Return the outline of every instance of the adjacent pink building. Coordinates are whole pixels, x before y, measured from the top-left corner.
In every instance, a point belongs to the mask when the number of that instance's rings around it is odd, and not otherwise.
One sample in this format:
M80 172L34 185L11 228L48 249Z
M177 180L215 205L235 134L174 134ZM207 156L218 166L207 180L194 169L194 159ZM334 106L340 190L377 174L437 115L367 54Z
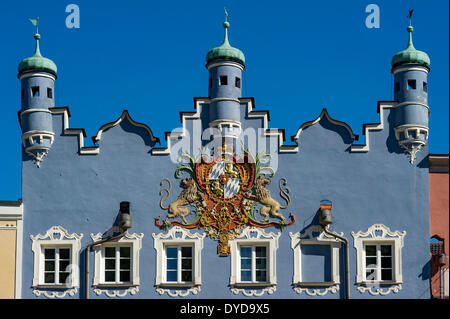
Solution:
M449 258L449 154L429 154L429 179L430 213L430 234L431 240L430 244L431 256L430 278L431 282L431 293L433 298L449 298L449 278L448 274Z

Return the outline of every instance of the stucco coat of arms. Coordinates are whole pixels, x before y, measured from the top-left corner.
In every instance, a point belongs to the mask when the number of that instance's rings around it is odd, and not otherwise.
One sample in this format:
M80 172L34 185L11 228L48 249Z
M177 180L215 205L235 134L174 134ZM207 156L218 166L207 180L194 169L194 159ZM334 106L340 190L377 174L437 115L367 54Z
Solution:
M272 197L267 187L270 183L274 173L273 169L262 161L271 156L267 154L259 154L254 157L246 150L240 156L228 151L224 144L220 152L209 157L202 154L196 159L185 153L180 156L188 161L179 165L175 172L175 177L181 180L179 186L183 189L176 200L164 207L164 202L168 199L172 185L168 179L162 179L161 185L168 184L167 188L163 187L160 192L161 197L160 208L169 211L162 224L159 222L160 217L155 218L155 224L162 229L166 230L175 225L186 228L202 228L212 238L218 241L218 255L227 257L230 253L229 241L237 237L245 226L265 227L276 226L282 229L286 226L292 225L295 221L295 217L291 213L289 223L280 211L287 208L290 204L289 190L286 186L287 182L285 178L279 180L280 195L286 202L284 206ZM189 177L181 179L181 172L189 173ZM191 214L195 216L192 222L185 219ZM263 219L258 221L258 213ZM171 220L179 217L181 221ZM276 217L277 221L269 220Z

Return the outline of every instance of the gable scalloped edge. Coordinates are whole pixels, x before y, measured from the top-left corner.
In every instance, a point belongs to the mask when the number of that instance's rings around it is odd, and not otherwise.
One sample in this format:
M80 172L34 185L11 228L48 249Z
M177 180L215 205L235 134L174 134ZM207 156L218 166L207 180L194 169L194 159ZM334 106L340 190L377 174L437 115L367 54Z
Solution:
M84 138L86 138L86 131L82 128L69 128L69 121L70 113L68 107L55 107L49 109L52 114L63 114L63 135L79 135L79 151L80 155L95 155L99 154L100 150L100 146L84 146ZM101 138L102 132L110 128L119 125L125 118L133 125L145 129L149 134L152 140L155 144L160 143L160 139L154 135L150 128L146 125L141 123L136 122L132 119L127 110L124 110L121 115L116 121L105 124L98 130L96 135L92 139L94 143L98 142Z
M263 122L264 136L277 136L279 143L279 153L296 153L299 151L298 140L302 131L307 127L316 124L325 116L330 123L346 128L353 140L357 141L359 136L353 132L350 126L344 122L335 120L330 116L324 107L319 116L314 120L303 123L291 138L295 145L285 145L285 130L269 128L268 123L270 119L269 111L254 111L254 98L239 98L240 103L247 104L247 117L253 119L261 118ZM171 153L172 139L179 139L186 136L186 120L191 119L200 119L200 110L198 106L201 104L209 104L211 99L203 97L194 97L194 107L197 112L180 112L180 120L182 124L182 128L181 132L165 132L165 139L168 147L154 147L150 150L152 155L168 155ZM370 149L370 132L375 131L379 131L384 129L384 118L383 114L385 109L397 107L397 101L378 101L377 111L380 117L380 123L369 123L363 124L363 135L365 135L365 144L352 144L350 148L350 152L368 152ZM68 107L57 107L53 108L49 108L52 114L64 114L64 135L79 135L79 152L83 155L94 155L99 154L99 146L84 146L84 140L86 134L84 129L79 129L69 128L69 119L70 115ZM121 116L115 121L103 125L92 139L96 144L101 138L102 132L121 123L126 118L135 126L146 129L155 143L160 143L160 139L154 136L150 128L146 125L132 120L127 110L124 110Z
M278 136L280 153L296 153L299 151L298 140L302 131L307 127L315 124L325 117L333 124L346 128L353 140L358 142L359 138L358 134L354 134L350 126L344 122L335 120L330 116L324 107L319 116L314 120L303 123L297 131L296 135L290 136L295 145L285 145L285 129L272 129L267 126L270 119L269 111L254 111L254 98L250 97L248 98L238 98L241 104L247 103L247 117L252 119L261 118L263 121L264 136ZM183 138L186 134L186 119L200 119L200 111L198 107L201 104L206 104L210 103L210 98L194 98L194 106L197 112L180 112L180 120L182 124L182 128L181 132L165 132L165 139L168 147L152 148L152 154L157 155L169 155L171 151L171 140ZM363 124L363 135L365 135L365 144L352 144L350 148L350 152L368 152L370 149L370 132L384 130L384 118L383 113L385 108L394 108L399 104L395 101L378 101L377 111L380 115L380 123L369 123Z
M294 153L298 151L298 147L294 145L284 145L285 137L285 129L272 129L268 128L268 123L270 120L269 111L253 111L255 103L254 102L254 98L251 97L247 98L239 98L240 104L247 104L247 110L246 115L250 118L254 119L259 118L263 119L264 136L278 136L279 144L279 153ZM152 148L152 154L157 155L169 155L171 152L171 139L179 139L185 136L186 128L186 119L200 119L200 109L197 107L201 104L210 104L211 100L205 97L194 97L194 107L197 112L180 112L180 120L182 124L182 132L165 132L165 139L168 147L162 148Z

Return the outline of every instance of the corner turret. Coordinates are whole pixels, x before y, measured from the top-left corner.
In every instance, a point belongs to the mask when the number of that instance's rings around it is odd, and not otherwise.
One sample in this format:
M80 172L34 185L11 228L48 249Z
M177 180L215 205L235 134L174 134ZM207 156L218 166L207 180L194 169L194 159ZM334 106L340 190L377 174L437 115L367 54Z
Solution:
M429 130L428 125L429 110L428 101L428 87L427 76L430 70L430 60L427 54L414 48L412 37L413 28L411 22L412 10L410 10L408 31L409 35L408 45L406 49L395 54L392 59L392 72L394 76L394 98L398 103L395 109L394 129L396 138L399 144L406 152L410 159L410 163L413 164L417 153L427 143Z
M34 55L21 61L18 67L18 77L21 83L21 110L19 114L22 131L22 143L26 153L34 158L36 165L39 167L44 157L48 152L54 140L54 134L52 126L52 117L49 109L55 105L54 100L54 84L57 77L57 68L54 62L49 59L42 56L40 52L39 44L40 36L38 32L38 19L29 19L36 27L36 34L33 36L36 42L36 46Z

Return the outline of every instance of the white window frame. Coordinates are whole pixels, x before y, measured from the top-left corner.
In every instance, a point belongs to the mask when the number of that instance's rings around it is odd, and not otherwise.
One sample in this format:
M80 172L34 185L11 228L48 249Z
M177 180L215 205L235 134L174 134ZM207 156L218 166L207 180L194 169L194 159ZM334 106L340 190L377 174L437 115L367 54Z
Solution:
M394 278L394 249L395 245L394 242L387 241L385 242L373 242L367 241L363 243L363 254L362 258L363 264L363 269L364 281L374 283L378 282L382 283L383 282L392 282ZM381 246L391 246L391 256L387 256L391 258L391 267L388 269L391 269L391 274L392 280L381 280L381 269L382 271L381 262ZM366 246L376 246L376 256L373 258L376 258L376 267L375 269L376 279L372 280L367 279L367 275L366 273L367 269L366 250Z
M276 272L276 252L278 248L278 239L281 234L279 232L276 234L271 232L266 234L263 229L254 227L245 227L239 236L229 242L230 248L230 259L231 267L230 284L233 292L238 293L242 291L239 289L232 289L240 286L263 286L261 287L270 286L275 287L277 283ZM240 264L241 263L240 256L240 248L243 246L266 246L266 256L267 260L266 264L267 270L267 282L249 282L241 281ZM273 293L272 289L269 293Z
M62 226L51 226L44 235L39 234L35 236L30 235L32 242L32 250L34 254L34 272L32 285L35 289L34 293L37 295L41 295L40 289L51 288L79 288L79 254L81 247L81 240L83 234L78 235L77 233L69 234ZM71 272L66 281L66 283L57 283L55 277L55 283L45 283L44 276L44 249L49 248L70 248L70 257L71 262L69 266ZM62 297L66 294L61 295L57 293L54 293L46 296L50 298L55 297Z
M294 290L298 293L304 292L310 296L314 296L318 295L322 296L329 292L335 293L339 290L340 280L340 272L339 267L341 242L336 238L324 232L322 226L318 225L312 225L305 229L303 233L299 232L295 233L290 232L289 234L291 238L291 248L293 249L294 261L294 269L293 280ZM302 247L307 245L321 245L328 246L330 250L330 282L315 282L303 281L302 274L302 269L304 265L302 263ZM343 238L343 233L333 233ZM325 288L313 288L315 287L327 287Z
M163 260L163 283L170 285L193 285L195 282L195 268L196 270L195 245L193 244L188 244L186 243L182 244L164 243ZM168 248L177 248L177 281L168 281L167 276L167 257L166 253ZM191 271L192 279L191 281L182 281L182 247L188 247L192 249L192 267Z
M397 231L392 232L388 227L382 224L375 224L370 226L366 232L359 231L358 233L352 232L352 236L354 237L354 248L356 249L357 257L357 273L356 282L361 285L368 284L375 284L373 283L390 285L397 284L402 284L402 249L404 245L404 238L406 234L406 231L401 232ZM392 245L392 280L389 281L373 280L368 281L364 278L366 277L365 256L365 245L385 245Z
M143 234L135 234L137 233L130 234L126 232L125 236L116 241L110 242L94 246L95 261L93 285L95 287L122 287L139 286L140 284L139 269L139 252L142 247L142 242ZM130 263L131 273L129 282L122 282L118 281L114 282L106 282L104 277L105 273L105 247L119 247L123 246L131 247L131 258ZM103 234L99 233L96 235L91 234L91 237L94 242L97 241L102 240ZM103 292L99 288L93 291ZM116 258L116 268L119 261Z
M129 244L121 243L123 244L113 244L115 245L107 244L101 245L101 260L102 266L101 264L100 285L129 285L133 284L133 269L134 263L133 252L133 246ZM120 248L130 248L130 257L128 257L130 260L130 280L126 281L120 281L120 259L122 258L120 254ZM113 248L114 250L115 267L114 269L115 281L106 281L105 276L106 268L105 264L107 259L112 257L106 257L106 248ZM111 269L107 271L112 271Z
M71 246L61 245L41 245L41 253L42 255L40 259L40 268L42 272L42 276L40 276L40 280L42 280L39 285L55 285L66 286L66 283L60 283L59 273L61 272L60 265L61 258L60 257L60 249L69 249L69 269L66 268L64 271L69 272L69 279L72 266L71 267L72 256L71 252L73 248ZM55 265L55 269L51 272L55 274L54 283L45 283L45 273L47 272L45 269L45 250L50 249L55 250L55 257L54 261Z
M187 290L185 295L183 295L183 291L171 291L171 289L165 289L162 287L198 287L202 285L201 272L201 252L203 248L203 240L206 235L206 233L201 234L197 233L192 234L189 230L174 225L167 233L152 234L154 241L154 247L156 251L156 271L155 284L160 295L167 292L171 296L186 296L189 292L198 293L200 288L193 290ZM190 246L194 249L192 250L193 264L193 281L184 283L182 282L167 282L166 277L166 265L165 252L166 247L173 247L175 246Z
M312 225L306 229L303 233L298 232L294 234L289 232L291 239L291 247L294 252L294 269L293 284L296 285L298 284L315 286L319 285L322 286L340 284L339 267L339 253L341 246L341 242L336 238L323 232L322 226L318 225ZM330 282L304 282L302 278L302 245L324 245L329 246L330 250L331 265ZM343 237L343 233L339 234L335 234ZM317 236L313 235L317 232Z
M266 244L250 244L252 245L244 244L238 244L237 253L238 264L237 275L237 281L244 284L258 284L267 283L268 281L270 257L269 254L269 246ZM242 280L241 275L241 248L246 247L251 248L251 258L250 256L252 266L251 271L251 275L252 279L250 281L246 281ZM266 250L266 257L265 255L266 263L266 267L265 269L266 273L266 277L265 281L256 281L256 247L264 247Z

